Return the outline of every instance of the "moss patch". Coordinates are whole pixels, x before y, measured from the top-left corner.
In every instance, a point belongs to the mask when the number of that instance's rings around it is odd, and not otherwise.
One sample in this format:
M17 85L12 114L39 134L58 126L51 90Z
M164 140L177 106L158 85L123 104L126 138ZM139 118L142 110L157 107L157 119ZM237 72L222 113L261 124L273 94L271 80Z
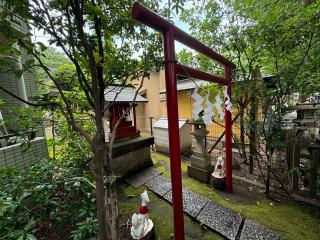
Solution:
M300 207L295 206L291 204L276 204L261 196L255 204L235 204L220 196L214 189L191 178L185 177L182 181L185 188L198 193L206 197L215 202L233 210L241 214L241 217L253 219L262 224L284 235L289 239L299 240L302 239L315 240L319 239L320 233L320 219L319 219L305 211ZM165 171L164 172L163 176L170 179L169 161L169 157L156 153L152 153L152 157L155 167ZM186 173L187 169L187 163L183 161L181 163L182 173Z
M159 197L155 194L151 192L148 192L149 197L150 201L150 211L149 216L153 221L155 225L156 239L159 240L166 240L170 239L173 234L173 221L172 216L173 216L171 204ZM137 212L141 202L140 195L146 188L142 187L135 189L131 186L123 186L124 198L120 202L119 206L120 214L128 214L130 217L132 214ZM185 215L184 218L186 239L207 239L214 240L223 239L220 235L208 230L204 230L199 223L195 222L189 217Z

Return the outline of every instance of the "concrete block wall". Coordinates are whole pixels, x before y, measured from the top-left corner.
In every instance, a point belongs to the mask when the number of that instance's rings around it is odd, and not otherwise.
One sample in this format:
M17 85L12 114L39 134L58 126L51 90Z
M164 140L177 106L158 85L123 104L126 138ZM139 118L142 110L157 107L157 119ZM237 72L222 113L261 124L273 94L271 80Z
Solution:
M37 96L38 94L39 85L38 84L35 77L34 73L33 73L29 71L25 71L23 74L25 83L25 87L27 95L28 98L33 96ZM23 47L19 50L21 51L21 55L20 57L22 65L24 65L26 61L27 61L33 58L33 57L29 55L28 56L26 51Z
M48 151L45 137L39 137L30 141L30 145L28 146L20 144L11 145L0 149L0 169L3 168L15 167L19 169L22 169L31 165L32 164L39 163L40 161L48 159Z
M2 87L15 94L17 94L17 77L13 71L11 69L7 68L1 68L0 71L0 82ZM33 96L37 96L38 94L38 89L39 87L37 82L33 73L29 71L25 71L23 74L24 79L25 83L25 87L27 95L28 98ZM0 94L1 99L2 99L10 106L19 106L20 102L14 98L7 94L1 91ZM22 48L20 49L21 53L21 62L23 66L25 62L31 58L31 56L28 56L25 49ZM6 114L5 110L3 113L4 118Z
M17 82L15 74L8 69L0 69L0 82L1 86L14 94L17 94ZM0 91L0 98L4 101L6 106L5 108L1 108L2 112L2 114L4 118L9 117L7 112L6 109L14 106L19 106L20 102L2 91Z
M12 68L18 68L18 64L16 61L12 61L7 67L1 67L0 72L0 85L4 88L13 93L17 95L17 78L16 74L12 70ZM34 73L34 69L23 72L25 84L26 93L28 98L32 96L36 96L38 93L38 85L35 78ZM21 103L19 101L7 94L0 90L0 99L5 102L4 106L0 106L1 113L4 119L10 119L10 113L9 109L15 106L19 106ZM25 34L29 33L31 29L29 23L21 17L17 16L11 15L8 19L9 24L15 29L21 33ZM20 52L20 59L23 66L26 62L26 61L33 58L31 54L27 54L27 50L19 46ZM0 0L0 13L3 11L12 11L6 1ZM37 136L44 136L44 130L42 126L38 126ZM0 29L0 38L3 39L5 38ZM11 21L11 17L13 21Z
M13 93L17 95L17 76L10 69L6 69L0 68L0 83L2 87ZM39 86L37 82L33 73L29 71L25 71L23 75L25 83L25 87L28 98L38 95ZM0 91L0 97L5 103L5 107L0 107L2 114L4 119L10 119L10 112L8 112L8 109L21 105L21 102L2 91ZM28 60L33 57L28 55L25 49L21 48L21 59L22 65ZM45 135L44 131L43 126L39 125L37 129L37 136L43 136Z

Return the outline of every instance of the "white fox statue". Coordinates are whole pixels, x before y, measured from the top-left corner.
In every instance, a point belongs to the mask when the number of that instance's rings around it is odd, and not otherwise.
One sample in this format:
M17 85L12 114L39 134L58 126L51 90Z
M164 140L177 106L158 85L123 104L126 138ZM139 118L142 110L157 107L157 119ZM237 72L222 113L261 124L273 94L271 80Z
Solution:
M132 224L131 231L131 235L133 239L140 239L147 235L152 229L153 228L153 224L152 220L148 218L148 213L149 211L147 205L150 201L146 190L141 194L141 198L142 202L141 205L139 209L139 214L134 213L131 220Z

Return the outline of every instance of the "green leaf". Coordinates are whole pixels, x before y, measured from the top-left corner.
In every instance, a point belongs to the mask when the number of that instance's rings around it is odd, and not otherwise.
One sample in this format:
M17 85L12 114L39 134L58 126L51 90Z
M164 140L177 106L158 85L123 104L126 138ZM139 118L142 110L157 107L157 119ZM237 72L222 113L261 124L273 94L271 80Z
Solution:
M19 202L18 200L19 203L23 200L29 196L33 195L32 194L31 192L26 192L28 191L24 192L23 193L19 198Z
M36 45L40 45L39 46L42 52L48 49L47 46L46 46L41 42L36 42Z
M32 234L27 234L27 238L25 239L30 240L37 240L36 236L35 236Z

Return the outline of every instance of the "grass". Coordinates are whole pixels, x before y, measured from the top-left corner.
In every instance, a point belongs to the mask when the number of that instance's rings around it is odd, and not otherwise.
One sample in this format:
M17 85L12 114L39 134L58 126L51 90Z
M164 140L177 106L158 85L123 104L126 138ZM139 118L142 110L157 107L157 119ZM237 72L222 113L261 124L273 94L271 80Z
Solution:
M309 213L308 210L304 210L300 207L285 203L279 204L271 202L271 200L262 197L254 204L236 204L220 196L214 189L191 178L183 178L183 186L208 198L213 201L237 212L241 214L242 217L252 219L284 235L287 239L298 240L303 239L314 240L318 240L320 235L320 219ZM170 172L167 170L169 165L169 158L158 153L152 153L152 157L154 164L154 166L160 170L164 171L163 176L170 179ZM187 165L183 160L181 163L182 173L187 173Z

